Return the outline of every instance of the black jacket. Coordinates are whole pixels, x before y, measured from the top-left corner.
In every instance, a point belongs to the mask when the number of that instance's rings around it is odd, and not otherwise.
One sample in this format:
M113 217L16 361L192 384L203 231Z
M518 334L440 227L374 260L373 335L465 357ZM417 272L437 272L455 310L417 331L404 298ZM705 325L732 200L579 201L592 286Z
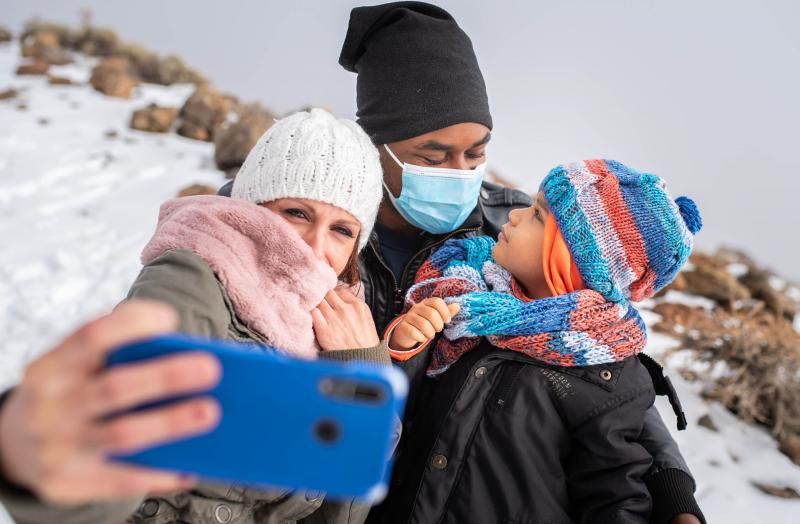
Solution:
M395 468L390 498L381 508L372 510L384 522L443 523L485 523L502 522L525 523L648 523L651 509L650 495L643 479L653 462L650 453L638 442L646 410L654 403L654 385L645 367L636 357L608 365L573 368L553 367L511 351L497 349L484 339L479 347L465 355L438 378L426 378L409 399L402 459Z

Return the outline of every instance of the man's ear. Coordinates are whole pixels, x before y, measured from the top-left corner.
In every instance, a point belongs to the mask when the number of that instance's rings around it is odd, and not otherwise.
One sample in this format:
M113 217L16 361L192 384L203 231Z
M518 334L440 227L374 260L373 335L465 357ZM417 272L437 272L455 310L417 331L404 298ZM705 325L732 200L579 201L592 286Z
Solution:
M402 188L402 170L386 151L384 147L382 146L377 146L379 151L379 157L383 173L383 180L395 198L399 196Z

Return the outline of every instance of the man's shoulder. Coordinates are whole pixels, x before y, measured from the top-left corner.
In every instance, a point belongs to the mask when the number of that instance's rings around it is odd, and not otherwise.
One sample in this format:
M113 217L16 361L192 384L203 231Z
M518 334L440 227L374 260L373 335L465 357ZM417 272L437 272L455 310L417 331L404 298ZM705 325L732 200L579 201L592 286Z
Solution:
M511 207L529 206L534 202L530 195L519 189L509 187L483 180L480 195L482 204L486 206L496 207L513 206Z
M532 205L533 201L531 196L521 190L503 186L487 181L483 181L480 193L480 202L485 232L495 237L499 234L500 228L508 221L508 214L511 210Z

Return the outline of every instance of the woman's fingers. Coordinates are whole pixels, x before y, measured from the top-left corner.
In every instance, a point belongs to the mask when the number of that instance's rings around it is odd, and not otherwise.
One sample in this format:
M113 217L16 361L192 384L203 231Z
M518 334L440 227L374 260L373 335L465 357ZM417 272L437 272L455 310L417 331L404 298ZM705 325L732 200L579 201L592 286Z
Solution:
M317 331L326 327L327 325L327 321L325 317L318 308L311 311L312 318L312 325L314 330Z
M146 362L126 364L108 370L91 379L85 386L79 388L73 396L74 402L66 408L89 419L111 414L149 402L210 389L218 383L221 377L222 371L219 361L211 354L199 351L161 357Z
M86 442L89 447L112 453L130 453L162 443L205 433L217 426L221 416L221 410L216 400L205 397L181 402L140 412L127 414L100 424L91 430Z
M334 289L334 291L339 298L346 303L355 303L361 300L351 291L347 287L341 286Z
M104 365L107 354L121 344L161 333L172 331L177 327L177 315L172 308L159 302L142 300L133 300L123 303L110 314L88 323L70 335L52 350L39 358L26 368L24 382L33 386L42 394L58 395L67 390Z
M348 304L342 299L337 289L333 289L326 294L325 299L330 305L336 311L340 310Z
M326 319L330 319L334 312L334 310L329 300L327 294L325 299L323 299L321 303L317 306L317 310L319 310Z

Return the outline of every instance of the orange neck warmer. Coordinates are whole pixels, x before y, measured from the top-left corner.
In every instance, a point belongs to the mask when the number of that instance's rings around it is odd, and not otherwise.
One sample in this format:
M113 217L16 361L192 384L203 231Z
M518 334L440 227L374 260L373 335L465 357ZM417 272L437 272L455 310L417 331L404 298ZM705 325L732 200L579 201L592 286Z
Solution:
M569 252L567 245L560 231L552 214L546 218L543 243L543 263L544 277L553 296L574 292L585 288L577 267Z

